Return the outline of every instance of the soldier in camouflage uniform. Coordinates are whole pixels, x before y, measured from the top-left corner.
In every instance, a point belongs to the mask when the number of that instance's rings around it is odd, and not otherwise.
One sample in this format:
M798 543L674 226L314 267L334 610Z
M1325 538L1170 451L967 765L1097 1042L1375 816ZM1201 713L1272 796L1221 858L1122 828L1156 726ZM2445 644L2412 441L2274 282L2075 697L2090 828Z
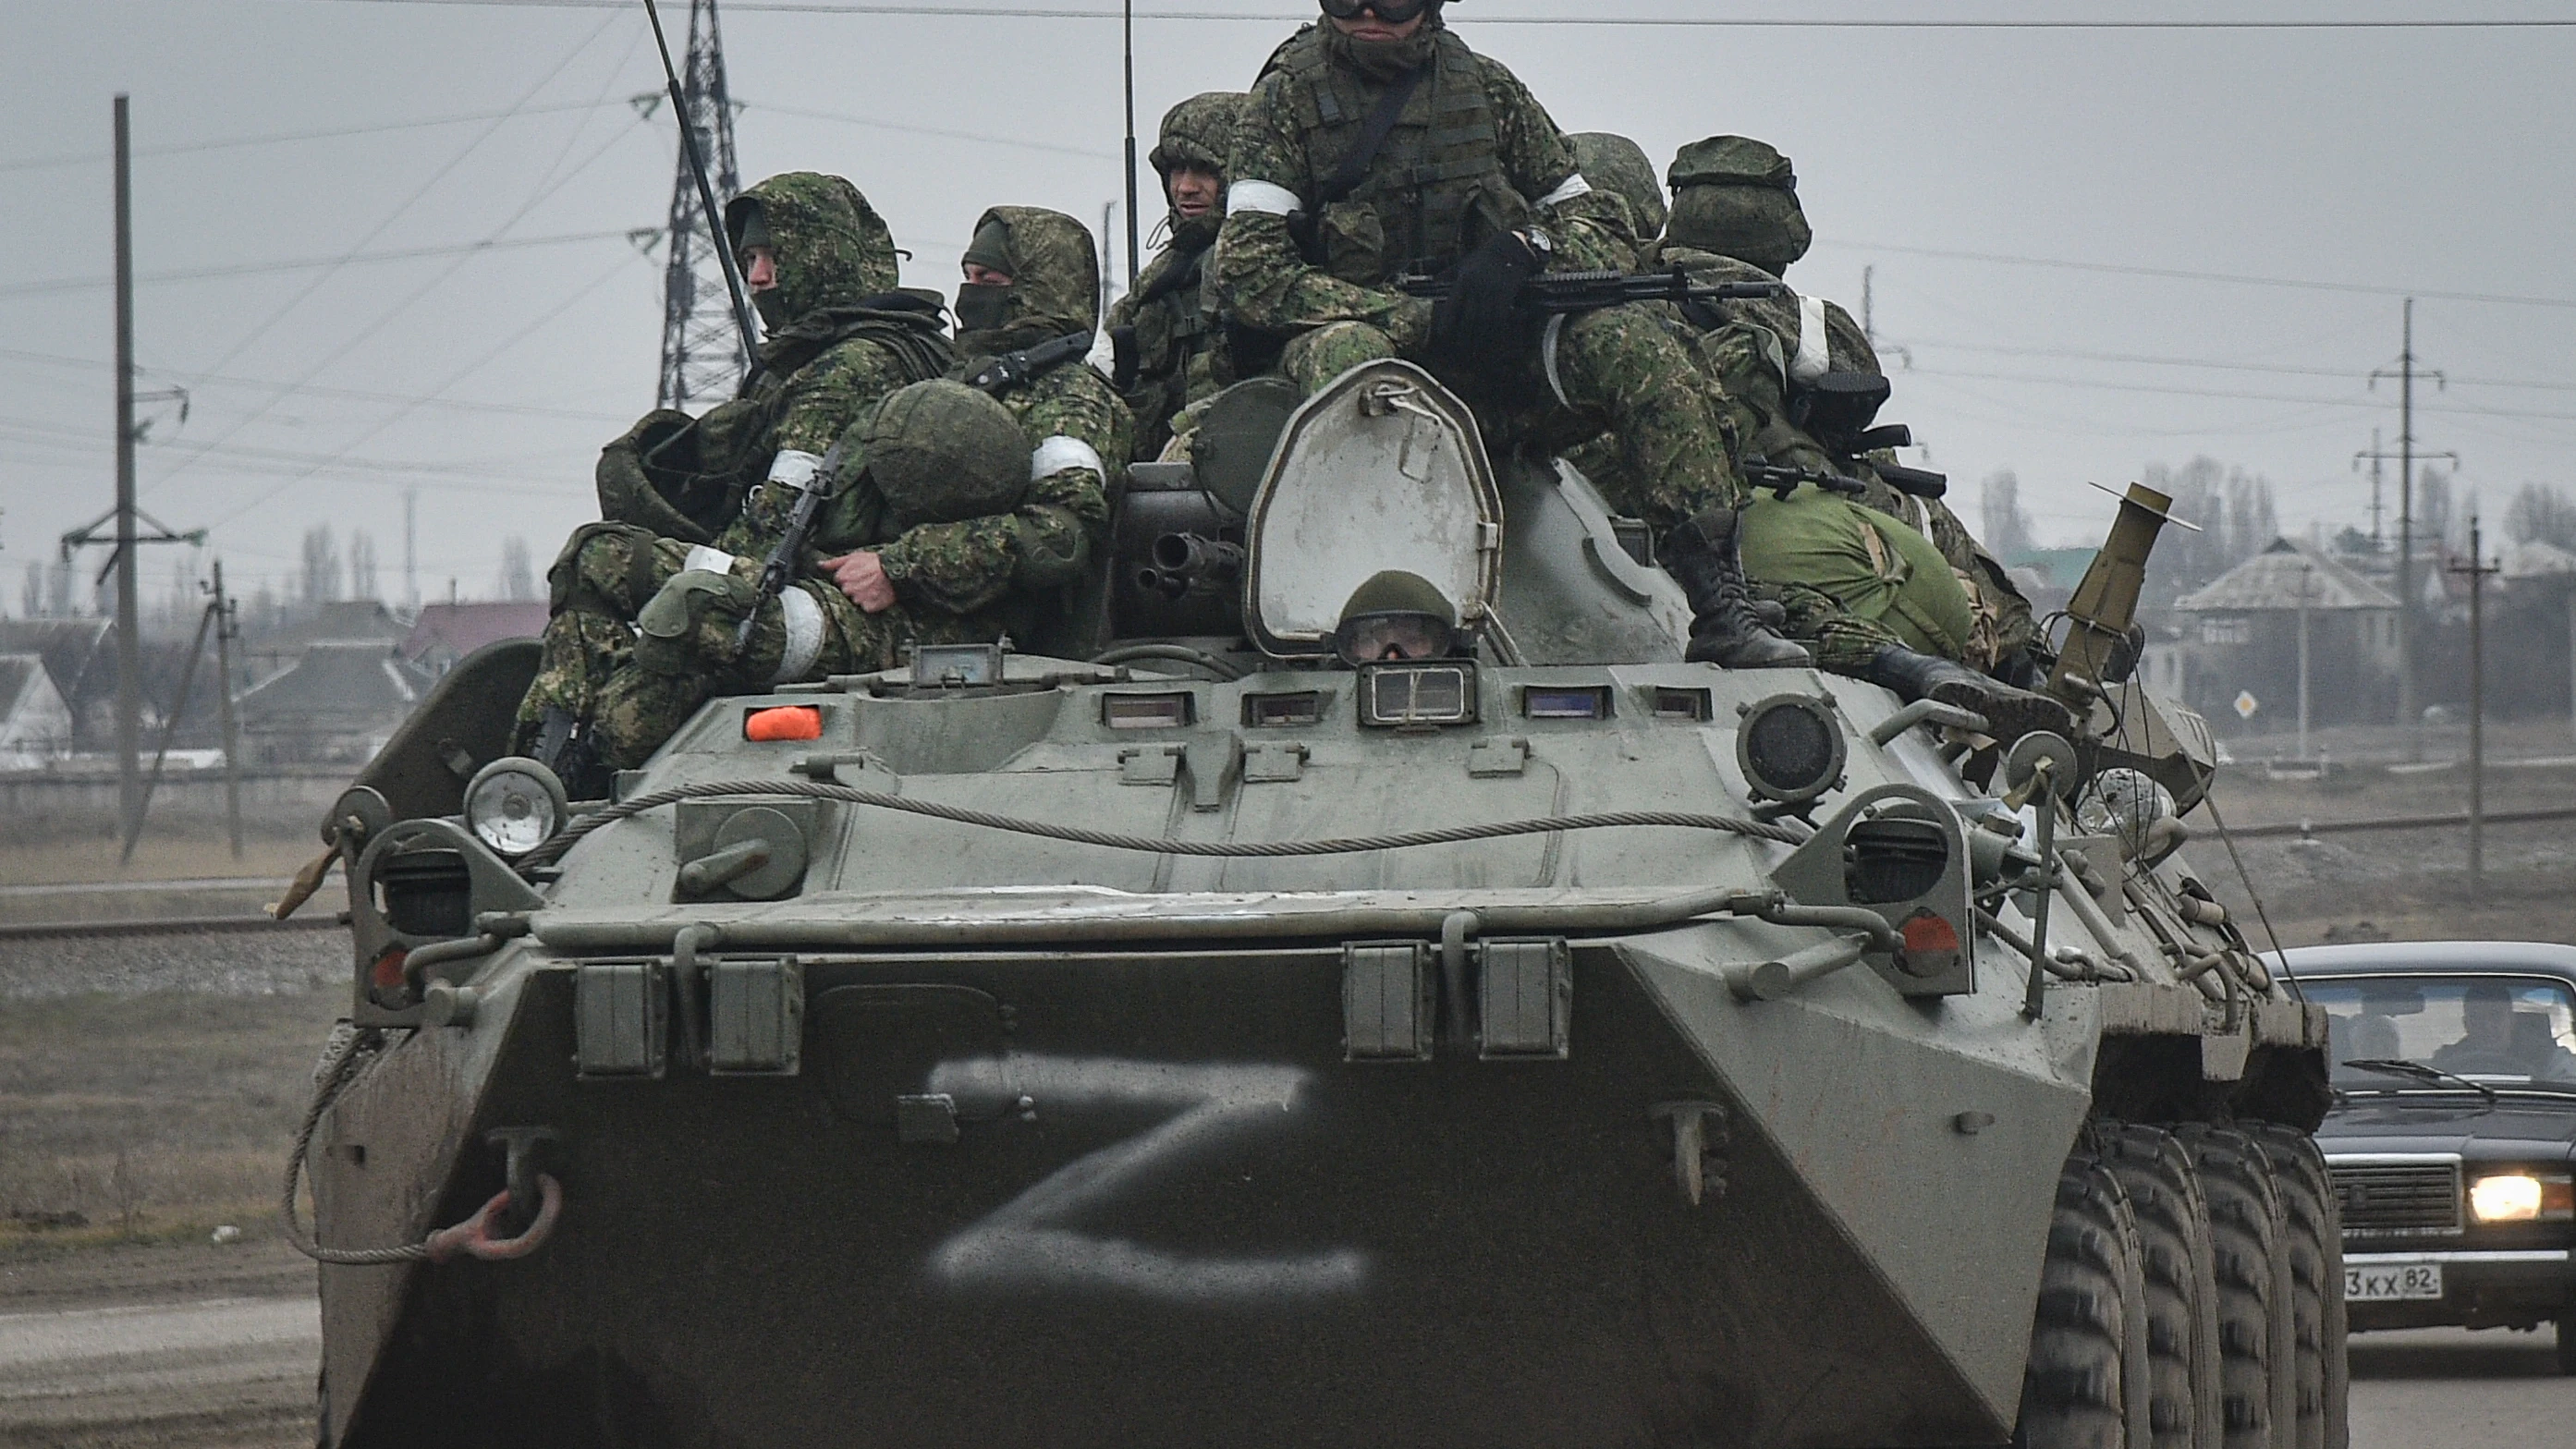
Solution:
M1097 325L1097 265L1089 232L1069 216L1031 208L1004 207L985 212L966 256L956 309L960 361L950 377L990 396L1017 427L1011 446L1025 449L1025 488L1011 508L975 516L905 504L867 462L871 450L906 454L906 473L937 479L940 450L964 447L972 420L930 387L897 392L849 441L822 484L831 490L815 542L821 576L799 579L773 601L757 597L757 565L691 569L674 577L641 612L632 664L606 682L598 709L604 752L613 768L637 766L711 696L891 666L913 645L1029 637L1065 616L1066 590L1080 579L1106 531L1111 460L1126 457L1130 426L1125 408L1098 373L1081 364ZM945 474L958 483L986 472L960 459ZM752 620L748 643L737 647L746 616Z
M1805 664L1807 656L1756 620L1735 559L1734 508L1742 494L1725 449L1721 421L1690 363L1686 330L1669 308L1629 305L1550 322L1543 340L1515 305L1522 281L1546 267L1627 269L1637 245L1629 206L1590 186L1554 121L1503 65L1473 53L1442 23L1439 0L1323 0L1324 23L1303 29L1274 54L1239 122L1229 156L1233 174L1216 260L1218 293L1236 331L1237 366L1253 362L1248 334L1282 345L1278 368L1311 392L1360 362L1396 355L1422 361L1478 405L1491 441L1555 450L1607 429L1628 464L1628 495L1615 501L1657 530L1661 557L1689 597L1695 616L1689 657L1736 667ZM1390 285L1406 274L1446 274L1450 295L1435 304Z
M1169 209L1170 242L1144 269L1132 290L1113 305L1103 340L1110 342L1109 368L1135 421L1137 461L1158 458L1171 437L1176 414L1236 379L1223 355L1221 327L1205 263L1222 224L1226 149L1245 97L1238 92L1209 92L1186 100L1166 114L1150 162L1161 177Z
M668 582L688 568L716 568L753 578L781 529L787 499L813 477L834 442L893 389L944 373L954 362L935 300L897 292L897 256L888 228L850 181L814 173L787 173L759 183L727 206L726 225L767 331L746 393L699 418L658 410L604 450L598 477L603 519L577 530L549 572L551 615L544 637L544 662L520 708L514 746L557 769L578 794L594 793L604 782L598 710L605 685L632 660L635 618Z
M1719 384L1747 463L1857 479L1867 490L1855 500L1803 486L1791 498L1759 501L1744 513L1745 555L1758 592L1784 606L1787 635L1807 644L1823 667L1892 687L1908 698L1933 697L1985 713L2000 735L2069 727L2062 705L2027 692L2045 671L2046 651L2027 602L1940 499L1902 491L1878 470L1895 460L1865 435L1885 388L1883 369L1861 326L1838 304L1793 294L1689 308L1704 331L1700 356ZM1659 260L1706 282L1774 281L1811 242L1789 159L1761 141L1719 136L1685 148L1668 173L1675 195Z

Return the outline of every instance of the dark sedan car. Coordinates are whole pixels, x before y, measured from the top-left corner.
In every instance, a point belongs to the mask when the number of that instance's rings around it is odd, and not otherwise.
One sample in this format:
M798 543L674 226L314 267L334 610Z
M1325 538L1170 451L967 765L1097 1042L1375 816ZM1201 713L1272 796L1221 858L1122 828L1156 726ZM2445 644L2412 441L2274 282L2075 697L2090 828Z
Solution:
M2576 1369L2576 1063L2576 947L2513 942L2432 942L2313 947L2287 953L2308 1000L2328 1008L2334 1107L2317 1133L2339 1197L2351 1329L2446 1326L2531 1328L2552 1320L2562 1372Z

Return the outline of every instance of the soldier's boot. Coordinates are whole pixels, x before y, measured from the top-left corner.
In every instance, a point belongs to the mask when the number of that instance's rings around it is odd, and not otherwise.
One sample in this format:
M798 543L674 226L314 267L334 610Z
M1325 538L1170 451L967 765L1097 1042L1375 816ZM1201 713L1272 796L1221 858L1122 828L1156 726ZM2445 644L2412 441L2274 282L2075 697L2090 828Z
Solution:
M2052 697L2019 689L1952 662L1892 645L1879 650L1862 677L1893 690L1908 701L1928 699L1977 713L1988 721L1988 735L2006 744L2031 733L2045 731L2071 737L2075 719L2067 706Z
M1681 587L1693 613L1691 637L1684 657L1730 669L1809 666L1813 661L1807 649L1780 636L1759 609L1743 573L1733 509L1708 509L1670 531L1659 551L1659 561Z
M529 746L528 757L549 768L562 782L570 799L587 801L609 798L613 773L601 757L599 735L592 721L557 704L544 707L533 743Z

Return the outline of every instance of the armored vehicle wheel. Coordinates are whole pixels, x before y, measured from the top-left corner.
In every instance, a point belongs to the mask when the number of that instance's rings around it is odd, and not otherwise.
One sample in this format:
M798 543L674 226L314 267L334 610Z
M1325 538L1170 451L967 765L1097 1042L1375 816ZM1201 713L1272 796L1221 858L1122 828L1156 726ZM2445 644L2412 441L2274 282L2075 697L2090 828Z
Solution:
M2016 1430L2014 1449L2144 1449L2151 1436L2146 1295L2138 1224L2117 1176L2089 1146L2079 1146L2061 1169Z
M2246 1129L2262 1147L2273 1171L2287 1230L2282 1246L2289 1266L2295 1379L2295 1432L2275 1436L2293 1449L2345 1449L2348 1372L2345 1359L2346 1328L2339 1214L2322 1156L2311 1135L2278 1123L2256 1123Z
M2102 1122L2093 1129L2095 1149L2127 1193L2139 1231L2148 1323L2151 1433L2154 1449L2215 1449L2221 1440L2219 1327L2215 1271L2208 1208L2188 1152L2170 1130L2150 1125Z
M2278 1248L2286 1229L2270 1163L2259 1143L2235 1128L2186 1123L2175 1132L2191 1155L2207 1203L2212 1232L2221 1354L2222 1441L2224 1449L2288 1449L2288 1438L2274 1438L2276 1418L2286 1426L2293 1411L2275 1387L2276 1345L2285 1353L2291 1335L2287 1262Z
M2555 1351L2558 1370L2563 1375L2576 1376L2576 1316L2555 1320L2556 1347Z

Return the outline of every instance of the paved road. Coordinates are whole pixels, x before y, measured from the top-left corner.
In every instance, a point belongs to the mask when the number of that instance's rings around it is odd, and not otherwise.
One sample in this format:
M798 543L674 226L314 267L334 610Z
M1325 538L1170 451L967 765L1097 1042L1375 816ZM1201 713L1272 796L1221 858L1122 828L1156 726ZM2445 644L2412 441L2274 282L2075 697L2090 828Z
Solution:
M0 1443L15 1445L103 1445L240 1449L310 1442L320 1318L313 1299L225 1298L178 1304L0 1314Z
M2474 1445L2511 1449L2569 1443L2576 1420L2576 1379L2557 1375L2549 1329L2533 1333L2442 1329L2357 1334L2350 1345L2352 1449L2414 1449Z
M239 1449L308 1442L319 1315L310 1299L226 1298L168 1305L0 1314L0 1444L106 1445ZM2358 1336L2352 1350L2352 1449L2412 1449L2448 1445L2538 1446L2565 1443L2576 1414L2576 1379L2556 1375L2549 1335L2428 1330Z

